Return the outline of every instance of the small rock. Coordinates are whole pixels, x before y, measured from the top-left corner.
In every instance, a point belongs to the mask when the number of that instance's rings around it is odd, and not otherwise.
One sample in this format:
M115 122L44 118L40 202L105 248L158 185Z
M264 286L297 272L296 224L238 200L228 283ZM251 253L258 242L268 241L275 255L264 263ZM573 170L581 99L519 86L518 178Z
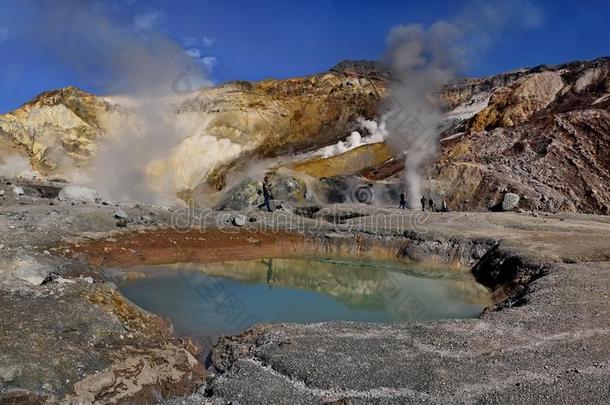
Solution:
M18 186L13 186L13 193L20 196L25 194L25 192L23 188Z
M512 193L506 193L504 196L502 203L502 210L505 211L509 211L514 209L518 206L520 198L518 194Z
M54 272L50 272L43 280L40 285L44 285L53 282L59 278L60 276L58 273Z
M116 224L117 227L127 227L127 221L123 219L121 219L117 221Z
M232 224L235 226L245 226L248 221L248 220L247 216L240 214L239 214L232 218Z
M14 379L22 374L22 370L20 366L14 365L12 366L0 366L0 381L7 383L12 382Z
M5 190L0 190L0 196L3 196L5 194Z
M54 280L54 281L59 284L73 284L77 282L74 280L64 278L60 276Z
M88 276L83 278L84 281L89 284L93 284L94 281L92 277L90 276Z
M113 212L113 214L114 218L118 219L125 220L129 218L128 214L126 213L121 209L118 209Z

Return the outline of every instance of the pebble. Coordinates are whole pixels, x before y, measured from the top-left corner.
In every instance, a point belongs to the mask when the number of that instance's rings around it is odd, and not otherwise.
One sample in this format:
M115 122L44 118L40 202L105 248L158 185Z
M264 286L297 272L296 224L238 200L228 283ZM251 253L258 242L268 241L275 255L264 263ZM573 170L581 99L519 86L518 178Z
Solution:
M19 195L24 195L25 193L23 188L18 186L13 186L13 190L14 194Z
M120 219L125 220L129 218L127 213L125 213L122 209L118 209L114 211L113 214L116 219Z

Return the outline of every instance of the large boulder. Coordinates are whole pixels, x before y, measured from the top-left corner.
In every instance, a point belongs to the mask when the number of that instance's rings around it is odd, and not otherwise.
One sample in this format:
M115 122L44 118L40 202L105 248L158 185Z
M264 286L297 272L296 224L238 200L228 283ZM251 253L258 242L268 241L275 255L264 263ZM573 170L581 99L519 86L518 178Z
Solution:
M252 179L246 179L229 190L217 208L221 210L228 209L239 210L255 206L262 202L262 196L258 194L260 193L260 183Z
M262 191L262 182L252 179L246 179L228 191L223 199L216 209L222 210L226 209L241 210L257 206L263 202ZM286 177L274 176L271 180L271 191L273 199L275 200L297 204L304 202L306 197L313 198L307 191L307 187L305 182L295 177L287 176Z
M92 202L101 201L101 195L96 191L92 189L80 186L72 185L68 185L59 192L58 197L61 201L69 201L88 202Z
M271 189L272 195L275 200L280 200L295 203L301 203L305 200L307 192L307 187L303 181L295 177L283 177L275 180L271 185Z
M21 252L17 252L16 254L12 255L5 261L6 269L7 269L0 281L0 285L10 286L11 285L40 285L45 279L54 269L50 264L41 261L31 256L24 254Z

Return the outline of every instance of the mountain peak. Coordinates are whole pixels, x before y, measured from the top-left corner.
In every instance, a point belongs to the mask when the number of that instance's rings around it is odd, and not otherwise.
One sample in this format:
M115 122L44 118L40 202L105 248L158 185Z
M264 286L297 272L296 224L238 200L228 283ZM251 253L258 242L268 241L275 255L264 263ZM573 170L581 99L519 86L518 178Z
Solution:
M332 72L361 77L365 77L386 80L390 78L390 74L386 67L381 63L377 61L365 60L343 60L331 68L330 71Z

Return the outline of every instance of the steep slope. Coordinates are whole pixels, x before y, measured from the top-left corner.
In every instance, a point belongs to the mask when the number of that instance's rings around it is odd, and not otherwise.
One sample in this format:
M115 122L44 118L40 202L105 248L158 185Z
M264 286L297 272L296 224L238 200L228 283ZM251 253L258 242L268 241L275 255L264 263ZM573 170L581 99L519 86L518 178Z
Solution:
M6 143L12 144L19 152L27 157L34 168L44 174L61 169L61 166L78 167L88 162L95 150L96 143L101 134L99 116L105 111L110 111L114 107L95 96L73 87L69 87L58 90L45 92L13 112L0 116L0 134Z
M522 207L550 211L576 211L609 214L610 208L610 59L604 58L589 62L579 62L553 67L544 66L522 72L504 85L492 90L487 106L456 125L454 129L464 131L459 136L442 143L442 152L430 175L430 187L448 198L455 209L485 209L501 200L502 194L509 190L523 196ZM472 83L465 83L460 90L467 94ZM465 99L461 105L476 97L477 92Z
M498 204L507 191L521 195L520 207L548 211L610 212L610 58L601 58L593 61L522 69L486 78L467 78L448 85L439 93L446 110L441 128L439 157L430 165L425 184L425 194L447 199L450 209L486 210ZM363 61L345 61L324 73L299 78L253 82L234 82L164 99L166 120L177 128L176 146L149 163L148 172L153 178L170 178L176 191L189 194L195 189L210 194L249 176L260 177L264 171L279 169L300 172L314 178L350 176L363 182L400 183L404 163L383 146L368 145L326 159L317 152L344 139L355 129L366 137L371 130L361 123L362 118L380 121L379 108L388 91L390 76L378 63ZM35 169L45 175L58 174L70 178L71 173L88 168L102 140L114 137L129 136L140 131L133 100L117 97L98 97L70 87L45 93L11 113L0 116L0 146L7 145L27 158Z
M244 155L266 158L317 148L343 139L359 117L374 118L380 99L386 94L385 79L367 71L355 71L348 64L325 73L301 78L255 82L232 82L218 87L202 89L185 95L178 95L162 100L167 114L166 121L176 125L182 143L163 160L154 162L149 169L150 173L171 172L177 190L193 188L208 177L211 170ZM77 168L86 167L103 138L141 135L141 117L135 117L137 100L118 97L98 97L72 87L44 93L11 113L0 116L0 135L5 142L12 143L22 155L26 156L34 168L44 174L68 174Z

